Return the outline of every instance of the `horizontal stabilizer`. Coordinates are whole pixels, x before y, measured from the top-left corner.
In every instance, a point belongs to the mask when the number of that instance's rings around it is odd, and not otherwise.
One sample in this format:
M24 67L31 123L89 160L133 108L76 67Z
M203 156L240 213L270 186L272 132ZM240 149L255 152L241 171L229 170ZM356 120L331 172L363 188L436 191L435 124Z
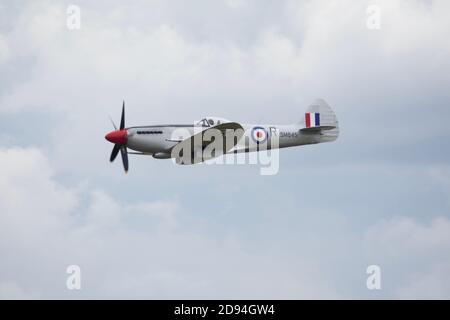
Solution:
M309 127L300 129L301 132L317 132L323 130L329 130L336 129L336 126L316 126L314 127Z

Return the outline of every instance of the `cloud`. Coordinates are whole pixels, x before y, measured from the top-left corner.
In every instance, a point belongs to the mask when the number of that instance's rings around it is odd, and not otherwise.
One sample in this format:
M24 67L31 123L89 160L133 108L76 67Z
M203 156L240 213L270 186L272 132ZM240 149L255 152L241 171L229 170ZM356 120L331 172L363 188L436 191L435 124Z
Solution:
M448 263L444 251L448 249L448 129L449 42L448 1L305 1L237 1L211 2L155 1L147 3L125 3L117 1L80 2L83 26L78 32L66 29L66 2L11 2L0 5L0 116L0 297L248 298L345 298L374 297L365 287L365 267L379 261L386 276L381 297L448 297L447 277ZM206 115L216 115L243 122L297 123L310 100L322 96L336 109L343 133L337 143L282 151L280 175L262 179L252 167L208 166L180 167L143 157L131 159L130 175L123 176L120 160L109 166L108 157L112 146L103 140L104 134L111 129L108 114L117 122L122 99L126 99L127 125L191 121ZM83 271L83 291L74 293L65 289L66 266L79 263ZM382 8L382 29L375 31L366 29L367 5L376 3Z
M34 293L24 292L23 289L19 287L16 283L7 282L4 282L0 283L0 299L4 300L8 299L9 300L15 300L34 299L38 299L39 295Z
M4 38L0 33L0 65L6 62L10 55L9 48Z
M385 287L391 290L393 298L412 299L424 298L431 299L447 299L450 294L450 290L448 273L450 269L450 259L448 255L450 248L450 220L446 217L440 217L432 219L428 222L421 222L409 217L403 217L392 218L376 224L366 231L365 240L366 251L374 263L379 264L384 271Z
M55 297L65 291L62 285L55 285L57 289L55 293L45 291L54 283L61 279L65 271L63 263L67 258L67 263L72 259L86 263L95 263L96 249L112 253L115 245L122 246L121 241L129 243L138 239L140 235L132 230L121 229L122 215L153 214L171 222L176 205L162 201L142 203L134 206L122 206L105 192L81 186L67 188L54 180L53 173L45 156L36 148L13 148L0 150L0 164L1 168L0 181L0 234L0 247L3 257L0 267L2 275L0 279L2 298L27 297ZM43 289L39 288L40 280L34 281L33 277L49 280L50 285Z
M441 115L417 137L425 148L430 148L429 140L446 134L448 129L444 119L449 111L445 103L449 64L445 58L450 46L442 39L450 28L444 13L448 5L446 1L436 1L431 5L416 1L379 1L383 17L382 30L369 31L364 23L367 17L365 3L344 2L338 5L323 1L310 2L288 2L275 6L250 2L237 10L225 11L222 4L209 5L217 17L196 24L191 14L184 14L161 2L156 5L160 13L153 6L82 4L82 30L70 32L65 26L66 11L63 3L44 2L25 6L17 15L16 21L3 36L9 48L10 64L17 65L0 90L16 83L10 90L0 91L0 109L2 113L38 111L60 112L59 127L52 128L54 149L60 165L75 167L74 154L66 148L68 140L75 145L83 144L87 154L95 155L97 140L88 137L102 137L109 128L108 113L117 119L122 98L127 101L128 123L141 123L143 118L155 123L191 121L210 113L241 121L291 122L293 117L300 118L307 104L317 97L325 97L336 110L345 130L341 138L359 144L363 132L378 132L364 137L369 145L384 146L387 150L375 150L361 146L367 159L411 144L410 126L421 122L422 111ZM261 13L261 19L253 19L244 27L231 23L227 24L227 32L217 34L217 30L229 17L248 18L248 11ZM97 169L86 161L77 167ZM87 122L93 123L81 132L76 129ZM149 12L151 18L142 19L142 12ZM17 82L15 74L26 73ZM22 68L24 57L31 61ZM246 38L245 45L240 40L239 33ZM380 122L384 124L383 130L378 130ZM414 77L409 75L414 65ZM272 13L263 21L267 11ZM194 35L206 34L200 39ZM431 83L424 79L437 79Z
M178 223L176 217L176 213L182 209L176 203L165 201L157 201L152 203L143 203L135 205L131 205L125 208L125 210L133 214L141 216L144 218L149 218L156 221L162 223L164 227L173 228L177 227ZM153 225L155 221L153 221Z
M53 174L48 162L39 150L34 148L29 149L14 148L10 149L1 149L0 163L2 167L0 180L1 198L0 204L2 223L1 227L3 243L8 243L8 237L15 236L15 240L26 243L38 240L40 233L60 229L62 222L65 227L68 223L69 214L75 210L78 202L77 193L62 187L48 178Z
M247 217L235 218L233 213L225 214L221 232L215 234L215 227L210 219L202 220L186 205L175 199L127 203L88 183L70 187L57 182L47 159L38 148L9 148L0 151L0 210L0 249L4 257L0 266L0 291L3 298L273 298L338 298L371 297L364 289L364 269L366 265L376 263L382 267L384 296L406 298L429 297L445 298L450 294L444 280L449 264L446 254L450 245L449 231L450 223L447 217L434 218L428 223L422 223L411 217L388 218L368 226L360 238L350 217L334 212L320 211L303 198L303 206L297 208L290 195L278 194L279 200L286 203L281 211L278 203L256 209L260 222L254 226L264 234L254 233L246 221ZM65 287L66 267L72 264L81 265L83 289L79 292L68 291ZM248 240L237 228L226 226L238 220L245 226L245 234L252 234ZM246 191L246 185L242 183L240 192ZM218 218L213 209L208 214Z
M277 259L263 251L249 252L238 237L230 233L221 236L211 237L203 231L201 226L181 225L179 216L185 213L177 202L160 200L129 205L123 205L103 191L83 186L69 188L55 181L47 159L37 148L21 149L1 149L0 156L1 231L0 247L3 257L0 267L0 291L3 298L49 298L53 297L72 298L88 297L187 298L235 297L248 298L256 295L262 298L283 296L318 297L324 294L331 297L336 295L333 288L320 281L321 275L314 271L315 267L310 262L295 260L283 255ZM68 291L65 287L65 268L73 263L81 266L84 288L80 293ZM292 266L283 260L291 260Z

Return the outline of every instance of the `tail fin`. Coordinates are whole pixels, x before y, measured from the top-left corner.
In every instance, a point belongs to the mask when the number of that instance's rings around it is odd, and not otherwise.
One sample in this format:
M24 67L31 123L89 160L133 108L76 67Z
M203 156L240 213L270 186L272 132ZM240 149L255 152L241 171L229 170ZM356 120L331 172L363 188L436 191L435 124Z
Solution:
M305 114L304 119L301 123L303 125L301 131L303 132L320 133L320 142L325 142L332 141L336 140L339 134L339 129L337 117L329 105L322 99L318 99L308 107Z

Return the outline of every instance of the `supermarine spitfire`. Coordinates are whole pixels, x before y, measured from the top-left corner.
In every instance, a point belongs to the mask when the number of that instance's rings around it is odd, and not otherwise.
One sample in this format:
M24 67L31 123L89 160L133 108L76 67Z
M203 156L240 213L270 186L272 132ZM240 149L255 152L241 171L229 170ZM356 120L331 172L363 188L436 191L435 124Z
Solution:
M328 142L336 140L339 134L338 122L335 114L328 104L322 99L318 99L308 107L297 123L286 125L260 124L243 124L216 117L207 117L192 124L168 124L125 127L125 101L123 105L119 129L113 122L114 130L104 137L114 145L110 158L112 163L120 151L125 172L129 170L128 154L149 155L156 159L174 159L179 164L195 164L227 154L267 150Z

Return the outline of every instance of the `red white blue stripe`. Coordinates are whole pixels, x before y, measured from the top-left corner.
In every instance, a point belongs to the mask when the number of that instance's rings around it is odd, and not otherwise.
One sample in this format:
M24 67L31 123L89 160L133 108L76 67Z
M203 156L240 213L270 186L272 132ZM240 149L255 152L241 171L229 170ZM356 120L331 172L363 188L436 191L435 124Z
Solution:
M320 125L320 113L305 113L305 122L306 128L317 127L321 126Z

